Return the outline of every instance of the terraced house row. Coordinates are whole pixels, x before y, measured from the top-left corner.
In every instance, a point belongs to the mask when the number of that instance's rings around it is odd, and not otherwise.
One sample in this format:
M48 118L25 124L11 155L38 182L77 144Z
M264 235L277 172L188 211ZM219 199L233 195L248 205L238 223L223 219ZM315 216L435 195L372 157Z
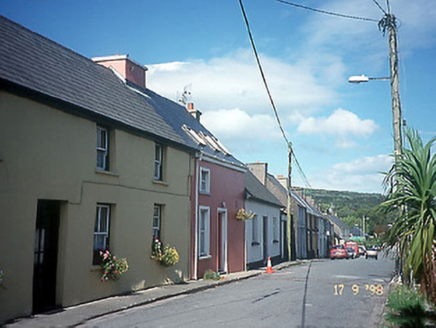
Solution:
M0 170L0 269L5 271L0 291L0 323L10 319L163 284L202 278L207 270L218 272L236 272L265 264L268 256L276 262L295 257L323 256L328 246L327 231L333 232L328 220L319 214L307 234L305 204L295 204L291 255L287 252L286 213L286 191L277 180L270 186L265 177L273 178L263 165L263 177L259 175L259 163L244 165L200 122L200 113L192 103L182 106L151 91L146 84L147 69L125 55L89 59L0 16ZM101 251L108 250L117 257L126 259L129 267L119 280L102 282ZM167 267L155 259L156 242L176 248L179 258L177 264ZM256 215L249 220L241 220L239 215L243 209ZM305 229L299 237L300 224ZM304 208L300 216L297 206Z

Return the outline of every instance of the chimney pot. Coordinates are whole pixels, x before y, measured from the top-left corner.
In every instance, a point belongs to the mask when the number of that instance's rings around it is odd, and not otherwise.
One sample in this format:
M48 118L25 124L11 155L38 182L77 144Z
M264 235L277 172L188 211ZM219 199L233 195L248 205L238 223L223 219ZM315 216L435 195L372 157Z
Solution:
M92 58L93 61L103 66L110 68L114 70L118 73L127 81L145 90L146 88L146 74L147 68L144 66L130 59L128 55L115 55L113 56Z

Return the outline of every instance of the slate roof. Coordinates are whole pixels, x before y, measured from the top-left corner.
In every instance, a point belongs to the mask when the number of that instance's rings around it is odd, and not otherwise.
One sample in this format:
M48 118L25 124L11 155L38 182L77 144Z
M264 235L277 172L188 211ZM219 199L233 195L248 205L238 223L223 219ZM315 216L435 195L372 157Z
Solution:
M287 191L276 178L272 175L268 173L267 174L267 187L282 204L283 206L287 207Z
M136 91L121 80L109 69L100 65L85 57L0 15L0 88L44 102L73 114L90 118L101 124L105 123L161 142L165 142L192 152L202 150L215 158L241 166L244 165L234 157L215 150L208 146L202 147L195 142L182 128L184 124L210 135L213 135L193 117L187 111L184 107L149 90L142 94Z
M203 146L198 144L183 128L184 125L189 128L193 129L197 133L201 132L205 135L213 136L214 135L195 118L182 106L166 98L161 96L149 89L148 88L145 92L149 99L148 100L153 106L157 112L172 129L181 136L186 144L201 150L212 158L242 167L246 165L230 154L226 154L221 151L214 150L209 144Z
M248 198L252 198L260 202L267 203L281 208L285 207L258 179L251 173L248 169L245 173L245 187Z
M326 215L327 219L331 222L338 226L339 228L344 229L349 229L348 225L344 223L341 219L335 216L331 215Z

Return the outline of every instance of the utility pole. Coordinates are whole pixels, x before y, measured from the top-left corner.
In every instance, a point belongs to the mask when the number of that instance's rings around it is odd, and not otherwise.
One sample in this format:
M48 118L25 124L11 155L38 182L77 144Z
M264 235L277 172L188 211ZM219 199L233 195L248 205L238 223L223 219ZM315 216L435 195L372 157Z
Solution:
M396 19L393 14L387 13L380 21L378 25L380 29L383 29L383 33L385 33L387 28L389 42L390 64L390 78L391 88L392 108L393 120L394 142L394 152L396 161L402 154L402 147L401 124L401 106L399 92L399 74L398 61L397 38L397 32Z
M292 224L291 203L291 178L292 164L291 166L292 160L292 144L290 141L288 144L288 168L287 189L287 236L288 260L291 261L293 260L292 247L292 230L293 228L291 222Z

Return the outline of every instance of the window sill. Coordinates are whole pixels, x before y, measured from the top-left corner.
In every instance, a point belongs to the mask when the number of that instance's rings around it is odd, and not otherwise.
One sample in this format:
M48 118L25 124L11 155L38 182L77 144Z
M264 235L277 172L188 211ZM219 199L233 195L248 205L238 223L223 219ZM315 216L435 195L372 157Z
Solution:
M109 176L118 177L119 177L119 174L115 172L111 171L107 171L100 169L96 168L95 171L95 173Z
M168 186L169 184L167 182L159 180L153 180L153 182L152 180L153 184L161 185L164 186Z
M201 256L200 255L199 260L205 260L213 258L210 256L212 255L209 255L205 256Z
M202 195L210 196L211 194L210 190L209 192L207 191L201 191L200 189L199 193Z

